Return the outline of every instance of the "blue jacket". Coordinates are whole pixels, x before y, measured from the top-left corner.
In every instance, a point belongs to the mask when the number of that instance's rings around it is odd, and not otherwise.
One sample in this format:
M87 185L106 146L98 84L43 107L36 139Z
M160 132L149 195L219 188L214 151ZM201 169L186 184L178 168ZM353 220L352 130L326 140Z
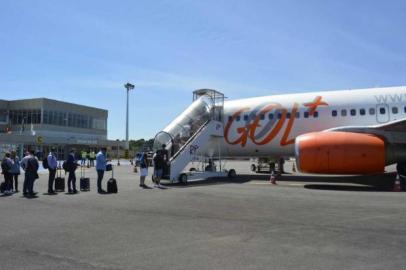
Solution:
M20 174L20 162L18 157L15 157L13 164L11 168L10 173L15 174Z
M107 163L106 158L102 151L99 151L96 156L96 170L101 170L105 171L106 169L106 165Z
M48 165L49 169L55 170L56 169L58 164L57 165L57 160L55 156L54 156L52 152L50 152L47 158Z
M67 166L68 164L69 171L75 171L77 166L76 161L74 155L75 154L69 154L67 160Z

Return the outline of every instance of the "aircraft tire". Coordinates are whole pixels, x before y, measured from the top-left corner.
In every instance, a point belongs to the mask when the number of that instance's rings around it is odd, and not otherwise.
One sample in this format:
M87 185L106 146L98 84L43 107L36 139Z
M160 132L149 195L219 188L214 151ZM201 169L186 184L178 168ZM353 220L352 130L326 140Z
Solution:
M252 172L256 172L256 168L255 164L251 164L251 170Z

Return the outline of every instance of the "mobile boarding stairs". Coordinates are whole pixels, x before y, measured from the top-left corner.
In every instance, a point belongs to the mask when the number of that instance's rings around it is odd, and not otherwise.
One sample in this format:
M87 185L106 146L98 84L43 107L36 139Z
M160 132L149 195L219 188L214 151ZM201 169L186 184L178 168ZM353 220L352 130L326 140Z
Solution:
M221 151L224 139L223 109L224 105L224 95L216 90L206 89L200 89L193 92L193 103L182 113L176 118L162 131L155 136L154 145L154 150L162 149L164 144L169 156L169 160L164 170L163 179L166 179L173 183L184 183L195 180L201 180L214 177L235 177L236 173L234 169L226 170L222 169L222 155ZM187 166L192 162L193 164L197 162L201 165L186 170Z

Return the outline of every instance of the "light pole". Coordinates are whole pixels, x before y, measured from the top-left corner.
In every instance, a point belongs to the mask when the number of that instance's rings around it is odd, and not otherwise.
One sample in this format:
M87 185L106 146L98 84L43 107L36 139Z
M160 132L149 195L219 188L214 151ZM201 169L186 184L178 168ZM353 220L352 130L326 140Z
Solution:
M115 140L117 141L117 146L116 144L117 150L116 148L117 152L117 166L120 166L119 149L119 139Z
M125 153L128 153L129 147L129 91L134 89L135 86L132 84L128 82L123 86L127 89L127 98L126 115L126 150L127 152Z

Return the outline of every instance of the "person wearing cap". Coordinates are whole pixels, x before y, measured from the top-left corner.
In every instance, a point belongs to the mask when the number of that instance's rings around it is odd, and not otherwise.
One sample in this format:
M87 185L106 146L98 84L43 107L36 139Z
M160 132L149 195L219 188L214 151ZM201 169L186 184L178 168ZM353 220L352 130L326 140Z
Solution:
M48 184L48 194L56 194L56 193L53 188L54 187L54 183L57 167L58 166L57 159L55 153L55 148L51 148L51 150L48 155L47 158L49 175Z

